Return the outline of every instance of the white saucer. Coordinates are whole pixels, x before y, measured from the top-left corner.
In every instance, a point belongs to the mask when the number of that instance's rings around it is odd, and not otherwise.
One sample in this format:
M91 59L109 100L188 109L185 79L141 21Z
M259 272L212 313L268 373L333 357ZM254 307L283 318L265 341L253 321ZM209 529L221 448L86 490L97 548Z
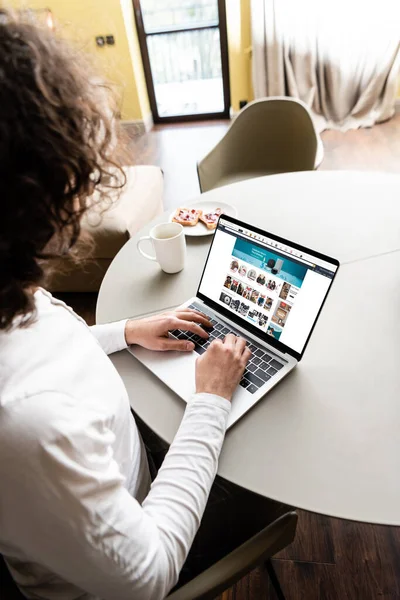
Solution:
M181 206L187 209L195 208L201 210L206 213L212 212L219 208L220 208L226 216L237 217L237 210L234 206L224 202L218 202L205 200L203 201L192 202ZM215 229L209 230L200 220L196 226L184 226L184 231L186 236L205 236L214 234ZM172 221L176 211L175 209L171 214L169 220Z

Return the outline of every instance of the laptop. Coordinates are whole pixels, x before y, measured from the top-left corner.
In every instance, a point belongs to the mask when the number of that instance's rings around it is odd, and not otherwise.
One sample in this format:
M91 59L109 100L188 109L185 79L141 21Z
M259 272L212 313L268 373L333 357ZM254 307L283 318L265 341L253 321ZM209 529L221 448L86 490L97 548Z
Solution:
M233 397L228 427L235 423L289 373L301 360L334 279L339 267L339 261L293 242L284 239L226 215L222 215L218 222L195 297L189 299L181 306L197 309L209 317L213 326L208 341L190 332L175 330L168 333L172 338L189 339L195 343L195 350L191 353L167 352L153 352L140 347L131 347L129 352L186 402L195 391L195 364L197 357L205 352L214 338L223 339L229 332L246 338L252 355Z

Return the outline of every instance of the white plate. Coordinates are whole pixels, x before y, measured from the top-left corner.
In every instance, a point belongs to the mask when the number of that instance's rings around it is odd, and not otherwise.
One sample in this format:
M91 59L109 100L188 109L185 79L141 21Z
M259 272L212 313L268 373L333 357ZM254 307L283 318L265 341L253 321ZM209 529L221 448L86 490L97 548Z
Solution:
M182 208L195 209L201 210L206 213L213 212L216 208L220 208L226 216L237 217L237 210L234 206L224 202L217 203L214 201L206 201L198 201L182 205ZM196 226L184 226L184 231L186 236L203 236L212 235L216 229L207 229L206 225L200 221ZM176 211L176 209L171 213L169 221L172 221Z

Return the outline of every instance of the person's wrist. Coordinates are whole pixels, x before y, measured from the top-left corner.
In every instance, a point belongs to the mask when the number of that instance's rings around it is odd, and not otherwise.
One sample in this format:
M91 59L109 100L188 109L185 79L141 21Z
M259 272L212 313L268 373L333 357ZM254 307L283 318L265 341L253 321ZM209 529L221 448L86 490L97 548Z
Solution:
M125 325L125 332L124 330L126 344L129 346L129 345L133 345L137 343L137 322L134 320L127 320L127 321Z
M205 393L215 395L225 399L231 402L233 393L231 393L226 390L218 389L218 386L213 387L211 386L197 386L196 391L197 394Z

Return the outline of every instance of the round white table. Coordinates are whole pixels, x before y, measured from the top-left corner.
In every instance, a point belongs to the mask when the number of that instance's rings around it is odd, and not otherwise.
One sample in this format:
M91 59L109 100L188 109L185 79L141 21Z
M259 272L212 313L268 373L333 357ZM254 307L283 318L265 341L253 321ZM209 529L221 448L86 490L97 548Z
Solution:
M209 200L229 202L237 207L240 219L339 259L341 267L303 359L295 370L265 397L227 433L217 472L227 479L260 494L303 509L336 517L381 524L400 525L400 289L400 176L378 173L332 172L305 172L257 178L211 191L202 197ZM136 250L136 238L129 241L114 259L101 286L97 308L97 323L103 323L131 316L136 317L176 306L195 294L211 237L188 238L188 265L177 275L165 275L156 264L146 260ZM125 351L111 357L127 388L133 408L144 421L167 442L172 442L185 408L185 403ZM169 211L144 228L137 237L147 234L154 223L168 219Z

